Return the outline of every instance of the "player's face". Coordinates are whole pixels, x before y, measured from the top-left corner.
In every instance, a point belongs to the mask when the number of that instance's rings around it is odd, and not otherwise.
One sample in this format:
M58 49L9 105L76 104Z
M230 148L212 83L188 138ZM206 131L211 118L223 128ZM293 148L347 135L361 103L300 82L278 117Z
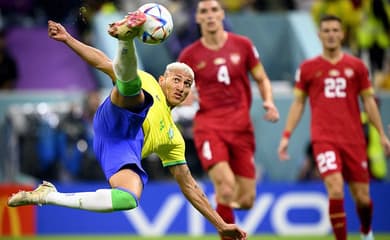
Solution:
M320 26L319 37L322 43L324 49L330 51L335 50L341 48L342 40L343 42L344 34L342 28L341 23L335 20L331 20L329 21L323 21Z
M160 76L159 81L161 87L166 97L168 105L172 108L178 105L184 101L190 92L193 81L194 80L191 75L182 70L172 70L165 73L164 76Z
M204 32L208 32L213 33L223 28L224 11L221 6L219 2L215 0L207 0L205 1L200 1L198 4L196 15L196 21L200 26L202 33Z

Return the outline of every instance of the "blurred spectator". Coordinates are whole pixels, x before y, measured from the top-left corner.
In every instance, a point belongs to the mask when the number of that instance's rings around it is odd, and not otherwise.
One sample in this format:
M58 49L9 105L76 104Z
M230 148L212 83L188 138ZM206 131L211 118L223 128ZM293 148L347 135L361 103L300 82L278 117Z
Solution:
M220 0L222 7L228 12L237 12L246 9L252 5L254 0Z
M34 4L36 8L41 10L44 18L42 24L46 24L48 20L52 20L64 23L75 23L79 12L79 8L81 7L82 1L76 0L34 0L35 4Z
M385 65L383 69L383 74L377 74L375 81L375 83L374 83L377 88L384 91L390 91L390 50L388 53L387 60L385 57L384 65Z
M9 90L14 89L18 78L18 69L17 64L14 58L10 54L7 46L6 37L6 33L4 30L0 30L0 89L3 90Z
M344 28L345 38L344 37L343 47L349 49L355 56L357 53L357 45L355 35L360 22L359 12L355 9L353 4L351 0L316 0L313 4L311 9L311 13L314 20L317 25L317 27L322 16L327 15L334 15L338 17L342 20Z
M33 25L34 22L33 17L34 19L34 1L32 0L18 0L14 1L6 0L0 0L0 9L3 19L4 23L3 23L5 27L10 27L15 25L24 26L29 26Z
M310 12L313 4L315 0L294 0L294 5L297 10L303 11Z
M283 11L292 10L296 9L295 2L292 0L253 0L253 1L252 5L255 10L262 11Z
M59 134L58 147L59 157L61 164L59 179L65 181L81 179L79 180L103 180L105 179L93 152L93 126L92 121L95 113L101 101L100 93L97 91L92 91L87 94L82 106L75 104L72 106L71 110L60 122L58 129Z
M386 52L390 46L390 3L386 0L361 0L359 5L355 3L361 13L361 20L360 25L357 31L357 40L360 56L364 54L368 54L369 66L368 64L375 86L377 81L381 81L377 78L383 78Z
M17 158L20 163L20 172L36 178L44 178L48 180L57 181L98 180L103 180L105 179L93 152L93 131L92 120L95 112L101 100L100 93L96 91L92 91L87 94L83 102L79 101L71 103L65 102L53 104L42 102L36 105L31 104L12 107L7 117L9 122L8 126L12 132L16 139L15 146L11 146L13 151L17 153Z
M387 163L385 151L381 143L381 139L379 133L373 125L369 120L366 112L362 112L361 115L362 124L364 131L367 144L367 155L368 159L369 171L371 178L377 180L385 180L387 173ZM377 103L379 109L381 105L380 99L376 98Z
M82 5L78 11L78 16L76 22L77 29L80 37L84 42L91 44L93 43L91 31L92 31L92 25L91 25L93 17L98 13L111 14L118 11L118 5L117 1L109 0L84 0Z
M93 138L94 134L93 127L93 119L96 111L102 100L100 91L90 91L87 95L84 101L82 118L85 125L85 135L87 144L85 150L83 154L83 158L81 162L79 178L85 180L104 180L105 178L93 151Z
M171 13L175 25L174 30L171 35L167 40L166 45L170 54L173 59L176 59L183 48L188 45L193 41L198 38L199 34L199 30L195 21L194 14L195 10L194 6L191 1L183 1L171 0L168 5L166 5L168 9Z

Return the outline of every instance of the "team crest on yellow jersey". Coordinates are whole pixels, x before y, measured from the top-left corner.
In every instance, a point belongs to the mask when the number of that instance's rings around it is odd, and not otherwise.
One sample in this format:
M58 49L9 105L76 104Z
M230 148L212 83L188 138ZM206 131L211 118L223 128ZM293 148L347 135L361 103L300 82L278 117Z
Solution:
M168 131L168 137L171 141L173 139L174 135L174 130L171 126Z

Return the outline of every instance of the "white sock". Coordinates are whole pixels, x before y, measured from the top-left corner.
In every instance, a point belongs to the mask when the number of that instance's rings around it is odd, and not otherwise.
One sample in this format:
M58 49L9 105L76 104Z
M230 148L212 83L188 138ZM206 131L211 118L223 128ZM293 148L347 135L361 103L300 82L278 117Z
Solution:
M105 212L113 211L111 189L100 189L95 192L90 192L68 193L52 192L48 194L46 200L46 204L49 204L61 206L73 208L88 210L92 211Z
M125 41L119 40L118 43L118 50L117 54L114 59L113 64L114 71L117 78L123 81L129 81L135 79L137 75L137 58L135 50L134 41Z

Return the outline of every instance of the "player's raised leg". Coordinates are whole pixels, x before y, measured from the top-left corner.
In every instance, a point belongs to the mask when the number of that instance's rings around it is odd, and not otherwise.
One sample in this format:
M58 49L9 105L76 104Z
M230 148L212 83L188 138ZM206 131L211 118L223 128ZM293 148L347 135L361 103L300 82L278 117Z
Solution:
M137 164L129 159L137 159L128 155L130 154L138 155L141 150L138 142L130 149L124 149L123 145L128 148L130 136L122 135L131 131L121 131L122 128L130 128L141 129L142 123L141 118L136 125L135 121L126 121L118 128L116 123L123 121L123 116L129 117L131 109L143 109L145 96L141 90L141 84L137 72L136 57L132 37L130 41L119 40L119 52L113 67L115 73L116 83L111 96L99 107L94 120L95 137L94 142L94 151L101 164L112 189L100 189L94 192L62 193L58 192L52 183L44 182L35 190L28 192L22 191L11 196L8 202L9 206L14 207L25 205L38 205L49 204L94 211L105 212L121 210L128 210L137 207L143 187L143 180L141 180L140 171L135 170ZM93 62L98 67L106 64L105 58L99 58L100 54L74 39L70 38L68 46L89 62ZM125 36L136 36L138 29L144 22L145 18L142 14L130 13L125 19L125 24L131 34ZM57 24L49 21L49 36L63 34L66 38L65 29ZM117 27L123 25L122 21L110 25L109 34L121 35ZM105 136L117 135L115 143ZM139 135L143 131L135 131ZM131 127L127 124L132 122ZM105 148L110 150L104 152ZM123 82L118 80L123 78ZM109 120L105 116L110 116ZM137 139L142 139L137 135ZM124 154L115 154L119 152ZM108 71L113 69L106 69Z
M134 38L138 35L140 30L146 19L145 13L138 11L134 12L129 12L125 18L110 25L108 32L111 36L118 39L118 51L113 62L113 67L115 75L115 82L116 86L113 90L111 98L112 102L116 105L131 110L137 110L144 105L144 96L141 90L141 81L137 73L137 60L134 43Z

